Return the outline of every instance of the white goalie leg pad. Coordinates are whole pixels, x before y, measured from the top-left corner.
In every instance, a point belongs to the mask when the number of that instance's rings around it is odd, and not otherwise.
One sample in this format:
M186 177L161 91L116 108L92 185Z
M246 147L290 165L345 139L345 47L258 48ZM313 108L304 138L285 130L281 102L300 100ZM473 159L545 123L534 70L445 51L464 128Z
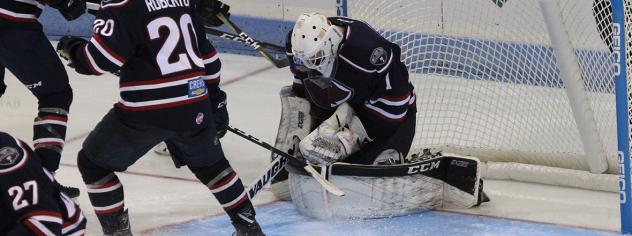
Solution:
M310 104L308 100L296 96L292 91L292 86L287 86L281 89L279 94L281 101L282 108L278 131L275 143L275 148L295 156L298 154L298 146L300 141L309 134L312 124L311 116L309 115L310 109ZM287 179L271 184L270 188L274 195L281 200L291 200L288 183ZM276 155L272 154L271 157L272 160L276 159Z
M155 146L154 149L153 149L156 154L164 156L170 156L170 153L167 147L166 143L162 142Z
M343 103L331 117L326 120L316 129L300 142L299 147L301 152L306 159L314 163L328 165L337 161L340 161L349 156L359 151L363 144L370 140L365 129L353 110L347 103Z
M309 115L310 109L310 105L309 101L303 98L297 97L293 94L291 86L286 86L281 90L280 95L282 107L280 122L274 147L292 155L295 155L299 142L310 133L310 131L312 124L311 116ZM272 159L275 159L276 155L272 154Z

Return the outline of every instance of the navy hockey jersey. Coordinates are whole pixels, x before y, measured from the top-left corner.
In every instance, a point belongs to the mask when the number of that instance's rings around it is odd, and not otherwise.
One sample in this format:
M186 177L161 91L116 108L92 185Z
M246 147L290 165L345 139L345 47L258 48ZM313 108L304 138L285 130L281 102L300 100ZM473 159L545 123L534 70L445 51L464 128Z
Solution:
M86 224L86 220L80 208L68 197L60 191L51 173L41 166L39 158L25 143L5 133L0 132L0 235L83 235Z
M41 13L43 8L46 1L26 0L2 0L0 3L0 27L4 23L10 22L17 23L36 23L38 26L37 20Z
M332 108L346 102L352 106L361 120L371 138L384 138L393 134L408 115L413 115L416 111L416 98L413 85L409 80L407 68L400 60L401 50L399 46L388 41L366 23L361 21L342 17L328 17L331 24L345 28L345 34L338 51L338 55L332 76L332 85L327 88L327 98ZM310 73L317 73L302 66L300 61L293 58L291 48L290 32L287 37L286 52L291 62L291 70L294 75L294 81L293 88L298 95L304 94L303 80L310 77Z
M208 96L218 93L221 64L201 25L197 21L194 12L194 4L196 0L103 0L94 22L93 36L83 48L73 51L77 68L88 68L84 71L78 69L79 73L98 75L108 72L120 71L120 101L115 104L115 109L121 117L137 122L146 123L173 130L189 130L208 125L211 105Z

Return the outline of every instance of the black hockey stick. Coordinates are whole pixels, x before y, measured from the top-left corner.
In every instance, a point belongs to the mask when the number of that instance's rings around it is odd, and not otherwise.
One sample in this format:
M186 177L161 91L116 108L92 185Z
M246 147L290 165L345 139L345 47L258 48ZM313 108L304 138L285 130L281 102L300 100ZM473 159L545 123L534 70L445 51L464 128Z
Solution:
M209 26L205 26L205 32L209 34L213 35L229 40L240 42L248 45L256 49L260 46L261 47L276 51L283 53L285 53L285 47L261 41L256 40L252 39L254 40L252 42L248 42L243 38L239 35L218 30Z
M244 43L249 45L252 47L264 57L278 68L283 68L289 66L289 60L285 57L281 59L277 59L262 49L260 45L252 38L244 32L224 15L223 13L218 13L216 16L225 24L230 28L238 35Z
M304 169L326 190L331 193L337 196L343 196L346 194L337 187L323 177L309 164L304 161L298 159L293 156L282 151L276 148L271 145L260 140L259 139L240 130L229 126L228 130L237 135L262 147L273 152L281 157L285 157L288 161L294 162L298 164L304 165Z

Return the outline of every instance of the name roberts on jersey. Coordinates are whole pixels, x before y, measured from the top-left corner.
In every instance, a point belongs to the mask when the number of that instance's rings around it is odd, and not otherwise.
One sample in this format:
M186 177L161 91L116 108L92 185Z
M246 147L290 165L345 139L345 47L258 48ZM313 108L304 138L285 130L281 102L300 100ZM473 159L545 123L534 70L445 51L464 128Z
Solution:
M145 0L147 7L148 12L151 12L165 9L169 8L180 7L189 7L190 2L188 1L190 0Z

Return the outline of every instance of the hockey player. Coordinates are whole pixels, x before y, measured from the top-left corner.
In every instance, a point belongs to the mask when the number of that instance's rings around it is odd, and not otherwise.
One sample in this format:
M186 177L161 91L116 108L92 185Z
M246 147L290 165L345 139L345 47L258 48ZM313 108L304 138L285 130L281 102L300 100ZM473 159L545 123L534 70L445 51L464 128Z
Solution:
M327 17L318 13L308 13L300 16L288 37L286 48L295 80L291 88L284 88L281 93L282 115L276 145L296 154L297 148L304 158L314 164L329 166L330 174L346 180L337 183L345 189L357 189L338 201L314 200L314 185L311 177L303 177L299 170L291 183L293 191L292 198L301 212L320 211L334 213L336 204L341 203L338 207L353 205L353 209L342 210L341 215L365 215L361 212L376 212L375 202L389 202L369 193L381 187L395 189L378 183L368 190L355 181L363 178L362 183L371 182L385 176L393 177L393 181L407 185L411 184L410 179L419 180L428 186L444 186L439 189L428 188L425 200L463 207L473 207L489 200L483 191L478 159L471 157L456 157L436 155L425 153L421 156L415 155L407 159L415 132L416 120L416 96L405 65L400 60L400 47L384 38L366 23L361 21L342 17ZM283 187L285 181L276 180L272 187L274 194L287 199L287 187ZM405 207L407 210L433 208L439 206L422 201ZM405 188L390 195L381 196L393 196L406 193ZM378 168L374 165L392 165L387 168ZM328 209L327 203L334 206Z
M311 112L316 127L307 137L303 138L299 146L304 157L313 163L326 164L342 160L353 163L364 164L373 164L401 162L410 149L415 129L415 115L416 111L414 88L408 79L408 73L405 65L399 60L400 48L382 37L368 25L361 21L340 17L327 17L318 13L308 13L300 16L293 29L289 34L286 49L292 63L291 70L295 78L291 91L294 96L307 98L312 105Z
M398 45L389 42L367 24L361 21L342 17L327 17L318 13L308 13L301 15L287 37L286 52L291 62L290 69L294 76L294 82L291 88L287 87L281 91L282 109L282 116L276 143L277 148L293 153L298 149L304 158L315 164L329 165L337 161L342 161L360 164L389 164L402 163L411 146L415 131L416 111L414 88L408 79L407 67L399 60L401 50ZM287 199L287 187L278 187L288 176L282 174L273 181L272 190L281 199Z
M81 210L68 196L61 192L51 173L41 165L40 156L23 142L1 131L0 134L0 235L14 236L37 235L83 235L86 224L86 220Z
M38 100L38 114L34 122L33 144L35 151L42 159L42 165L53 173L58 169L62 151L64 146L69 109L73 98L73 93L68 81L68 77L63 65L43 32L41 24L37 20L42 11L44 3L56 9L68 20L74 20L83 14L86 10L85 0L47 0L43 1L27 0L2 0L0 6L0 97L5 92L4 75L5 67L11 71L31 92ZM68 187L63 187L64 191L73 198L79 195L79 189Z
M106 235L130 235L131 231L127 212L125 208L123 187L115 172L124 171L158 143L165 141L178 166L186 165L204 185L208 187L230 217L238 235L263 235L255 217L255 211L245 191L242 182L225 157L219 139L228 126L228 115L226 107L226 94L218 87L220 63L215 50L207 39L198 16L200 12L204 14L217 10L207 1L186 0L174 1L109 0L102 2L94 23L94 34L89 41L75 37L63 37L58 45L58 52L74 66L77 72L89 75L98 75L108 72L120 71L120 99L86 139L78 156L78 165L83 179L87 186L91 202Z

